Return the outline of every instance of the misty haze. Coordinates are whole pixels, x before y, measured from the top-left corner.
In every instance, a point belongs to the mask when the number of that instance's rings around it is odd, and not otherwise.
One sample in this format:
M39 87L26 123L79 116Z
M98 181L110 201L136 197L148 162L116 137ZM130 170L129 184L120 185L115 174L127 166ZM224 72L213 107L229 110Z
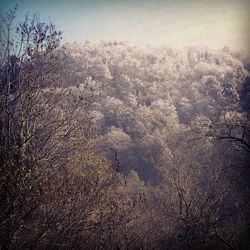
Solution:
M250 75L249 18L246 13L250 8L248 0L198 1L194 0L116 1L112 0L80 1L26 1L11 1L1 3L0 44L0 249L139 249L163 249L178 250L223 249L250 250L250 206L249 202L250 170Z

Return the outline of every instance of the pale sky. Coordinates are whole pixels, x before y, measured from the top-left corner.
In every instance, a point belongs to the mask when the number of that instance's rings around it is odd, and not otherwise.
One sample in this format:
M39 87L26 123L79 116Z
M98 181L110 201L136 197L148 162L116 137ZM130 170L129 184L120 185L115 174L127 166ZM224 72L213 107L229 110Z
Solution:
M83 42L87 40L95 42L102 40L108 41L117 40L127 41L131 43L140 44L164 45L177 47L188 46L204 46L214 48L220 48L225 46L229 46L238 49L250 49L250 19L248 13L250 13L250 0L81 0L10 0L6 1L0 0L1 4L1 13L18 3L18 19L27 12L32 13L40 13L42 20L50 18L64 33L64 42L73 42L71 41Z

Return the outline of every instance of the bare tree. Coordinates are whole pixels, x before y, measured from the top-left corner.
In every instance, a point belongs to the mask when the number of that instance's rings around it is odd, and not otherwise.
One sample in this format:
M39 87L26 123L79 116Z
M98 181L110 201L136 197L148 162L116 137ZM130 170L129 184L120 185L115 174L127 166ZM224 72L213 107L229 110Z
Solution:
M25 220L32 218L33 214L43 202L45 189L42 185L44 181L57 173L65 174L66 163L73 154L86 152L91 146L90 142L93 137L93 131L91 121L91 107L95 93L89 87L89 81L77 77L67 64L67 56L63 48L59 46L62 33L56 29L55 25L42 23L36 15L31 20L28 16L15 27L14 23L16 8L6 13L1 20L0 42L1 46L0 57L1 72L0 101L0 141L1 177L0 208L1 245L3 249L8 249L11 243L22 229ZM65 81L72 81L72 87L65 87Z
M181 137L181 144L179 140L173 141L169 140L168 146L163 153L159 166L164 178L162 186L163 189L161 195L160 202L168 230L173 233L168 235L169 239L174 239L174 245L182 248L189 247L193 249L199 249L208 244L216 244L219 230L225 237L223 242L229 244L228 235L231 235L231 240L236 244L243 229L244 223L241 218L244 211L238 208L244 204L242 197L237 197L237 180L239 180L239 175L235 170L236 162L228 159L228 150L214 151L211 143L207 142L202 142L190 143L187 138ZM232 223L235 230L228 230L226 225ZM220 160L212 163L220 154ZM216 232L215 228L219 229Z

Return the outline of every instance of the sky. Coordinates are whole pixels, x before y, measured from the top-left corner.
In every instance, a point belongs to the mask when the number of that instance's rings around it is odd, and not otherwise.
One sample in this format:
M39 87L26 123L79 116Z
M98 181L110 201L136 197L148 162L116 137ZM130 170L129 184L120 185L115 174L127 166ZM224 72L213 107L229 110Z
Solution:
M116 40L127 41L133 44L144 45L148 44L157 45L165 45L174 47L197 46L202 46L214 48L220 48L227 46L237 49L250 50L250 18L248 14L250 11L250 0L80 0L6 0L8 1L0 0L1 14L13 7L16 3L18 6L17 19L21 19L28 11L30 14L39 13L41 20L47 21L50 19L57 27L63 31L63 42L82 42L87 41L97 42L101 40L110 41Z

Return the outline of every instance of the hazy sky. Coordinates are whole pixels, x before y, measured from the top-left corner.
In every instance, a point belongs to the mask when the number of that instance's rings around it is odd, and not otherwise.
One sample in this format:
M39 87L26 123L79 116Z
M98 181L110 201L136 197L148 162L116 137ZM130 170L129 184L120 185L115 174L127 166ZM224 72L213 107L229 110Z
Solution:
M250 19L248 13L250 13L250 0L80 0L10 0L6 1L0 0L2 13L16 4L18 4L18 18L27 12L32 13L40 13L41 19L46 20L50 17L52 21L64 32L64 42L70 42L74 41L81 42L87 40L91 41L108 40L122 40L140 44L151 44L176 46L201 45L215 48L222 47L225 45L240 49L250 48Z

